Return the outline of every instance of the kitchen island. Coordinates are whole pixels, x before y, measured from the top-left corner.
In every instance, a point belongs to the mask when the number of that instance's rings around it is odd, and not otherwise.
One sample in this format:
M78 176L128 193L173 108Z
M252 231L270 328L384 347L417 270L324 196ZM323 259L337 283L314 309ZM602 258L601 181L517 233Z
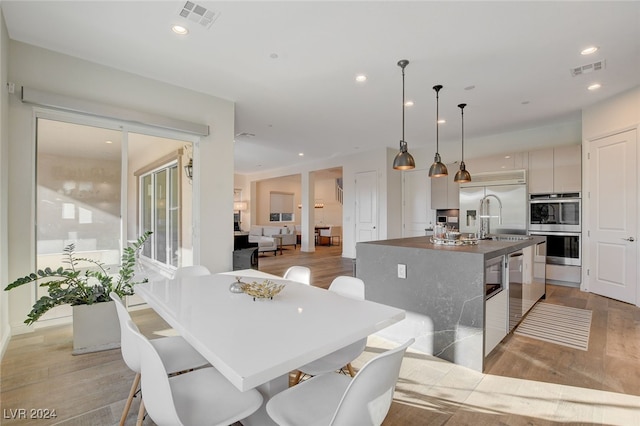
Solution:
M526 254L524 264L525 281L533 276L533 249L536 244L544 242L544 238L523 236L509 237L505 236L495 240L480 240L477 245L439 245L432 242L430 237L417 237L357 243L356 275L365 282L366 299L405 309L408 317L402 323L390 328L386 337L399 341L409 336L416 337L416 348L438 357L482 372L485 358L485 339L487 319L485 262L524 249ZM508 322L508 289L506 284L501 295L504 322Z

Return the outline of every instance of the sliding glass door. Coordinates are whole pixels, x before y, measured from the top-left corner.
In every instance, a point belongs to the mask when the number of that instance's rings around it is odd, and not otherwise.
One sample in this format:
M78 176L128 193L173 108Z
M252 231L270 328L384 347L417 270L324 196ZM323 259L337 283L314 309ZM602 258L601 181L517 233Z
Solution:
M64 248L72 243L78 257L92 259L101 263L112 273L117 274L123 248L146 230L153 231L151 241L146 244L141 259L146 261L143 273L152 278L158 275L169 276L176 267L192 264L191 229L191 182L184 176L183 165L191 150L191 142L127 131L116 124L111 128L54 119L38 117L36 123L36 230L37 269L65 267ZM70 306L62 306L50 311L42 320L49 320L71 315ZM36 298L46 294L47 289L38 287Z
M121 251L121 221L122 131L38 118L37 131L36 191L37 269L49 267L53 269L66 265L63 249L72 243L79 257L91 259L102 263L107 267L115 268L119 263ZM70 315L70 307L62 306L48 313L43 319ZM37 287L38 298L46 294L47 288Z

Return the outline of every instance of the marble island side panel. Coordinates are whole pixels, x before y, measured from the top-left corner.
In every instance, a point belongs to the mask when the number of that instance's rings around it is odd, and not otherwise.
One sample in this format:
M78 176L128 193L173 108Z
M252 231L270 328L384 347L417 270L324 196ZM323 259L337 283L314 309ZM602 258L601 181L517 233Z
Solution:
M428 238L417 237L405 239L363 243L357 243L356 275L365 282L366 299L405 309L407 313L407 320L386 332L395 333L398 339L404 339L410 335L415 337L419 349L438 357L479 371L483 370L484 352L484 268L485 250L458 250L462 247L446 247L440 246L436 249L427 249ZM398 264L406 265L406 279L398 278Z

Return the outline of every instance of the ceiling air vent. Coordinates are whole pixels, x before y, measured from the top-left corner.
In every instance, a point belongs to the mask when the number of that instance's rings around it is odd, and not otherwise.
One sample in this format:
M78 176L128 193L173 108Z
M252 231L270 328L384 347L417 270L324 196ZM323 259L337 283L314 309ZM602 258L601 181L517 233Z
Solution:
M179 13L180 16L193 22L197 23L202 26L206 28L210 28L212 24L219 16L219 12L208 9L191 1L187 1L182 8Z
M581 67L572 68L570 71L572 76L575 77L584 74L590 73L595 71L599 71L605 68L605 59L597 62L580 66Z

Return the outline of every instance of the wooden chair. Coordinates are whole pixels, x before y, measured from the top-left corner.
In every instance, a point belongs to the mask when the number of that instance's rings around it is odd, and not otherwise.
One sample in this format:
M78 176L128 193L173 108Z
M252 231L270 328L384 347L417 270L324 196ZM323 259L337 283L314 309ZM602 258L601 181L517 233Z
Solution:
M329 246L333 245L336 238L338 239L338 245L340 245L341 241L342 230L342 226L335 226L331 225L328 229L321 229L320 232L320 237L328 237L329 241Z

